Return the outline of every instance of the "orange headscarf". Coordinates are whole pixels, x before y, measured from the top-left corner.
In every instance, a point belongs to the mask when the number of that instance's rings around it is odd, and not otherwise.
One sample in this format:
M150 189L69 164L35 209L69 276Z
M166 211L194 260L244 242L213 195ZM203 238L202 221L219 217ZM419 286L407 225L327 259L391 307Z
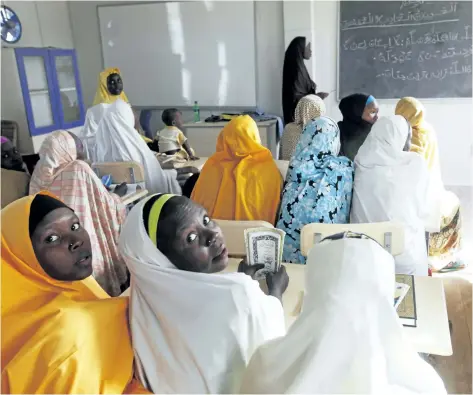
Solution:
M119 98L128 103L128 99L123 90L120 95L111 95L107 87L107 78L112 74L117 74L121 75L119 68L107 68L99 74L99 83L96 94L94 99L93 106L98 104L105 103L111 104L112 103Z
M2 264L1 289L1 309L2 329L1 333L2 361L1 393L80 393L113 394L141 390L136 381L132 380L133 368L133 356L127 320L128 298L109 298L92 277L81 281L64 282L53 279L44 272L35 255L29 234L29 217L34 194L15 201L1 211L1 260ZM50 193L40 192L53 197Z
M410 124L412 129L411 151L419 154L426 160L429 170L432 170L439 165L439 157L437 139L434 129L425 120L425 109L420 101L412 97L404 97L396 104L395 114L403 116Z
M248 116L239 116L228 123L221 132L217 140L216 153L209 158L203 168L192 194L191 198L205 208L211 216L217 219L234 220L263 220L274 224L279 206L282 184L282 178L269 150L262 145L257 126L254 120Z

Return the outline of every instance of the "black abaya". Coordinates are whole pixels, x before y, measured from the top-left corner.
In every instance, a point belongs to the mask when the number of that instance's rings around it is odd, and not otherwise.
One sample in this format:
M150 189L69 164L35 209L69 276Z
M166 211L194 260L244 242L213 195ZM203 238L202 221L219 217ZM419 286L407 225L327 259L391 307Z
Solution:
M294 115L295 109L300 99L307 95L316 93L316 85L311 79L304 63L304 53L306 45L306 37L295 37L286 50L283 69L283 77L282 98L284 122L286 124L294 121Z

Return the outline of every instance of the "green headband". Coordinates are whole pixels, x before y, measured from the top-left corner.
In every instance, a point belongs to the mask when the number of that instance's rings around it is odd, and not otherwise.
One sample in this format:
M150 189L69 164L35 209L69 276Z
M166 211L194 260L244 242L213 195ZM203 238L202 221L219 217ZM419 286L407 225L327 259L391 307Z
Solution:
M168 200L177 195L171 194L163 194L154 202L150 211L148 219L148 226L149 236L154 245L157 246L157 232L159 219L162 209L164 205Z

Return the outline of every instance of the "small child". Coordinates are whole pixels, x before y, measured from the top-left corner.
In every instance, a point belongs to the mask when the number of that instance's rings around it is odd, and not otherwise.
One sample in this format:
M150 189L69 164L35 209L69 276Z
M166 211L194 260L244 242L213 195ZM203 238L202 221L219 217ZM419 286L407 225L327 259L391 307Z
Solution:
M162 119L166 127L157 133L156 138L159 148L159 152L169 155L181 154L185 159L194 160L198 159L194 154L194 153L181 129L183 125L182 114L179 110L175 108L163 110Z

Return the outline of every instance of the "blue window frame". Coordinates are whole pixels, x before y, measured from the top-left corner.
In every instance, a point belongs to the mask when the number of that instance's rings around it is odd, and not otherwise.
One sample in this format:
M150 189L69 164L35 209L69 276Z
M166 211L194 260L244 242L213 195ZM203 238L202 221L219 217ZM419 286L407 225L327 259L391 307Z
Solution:
M83 126L85 117L85 113L75 51L71 50L44 48L16 48L15 52L23 98L31 137L48 133L60 129L66 129Z

